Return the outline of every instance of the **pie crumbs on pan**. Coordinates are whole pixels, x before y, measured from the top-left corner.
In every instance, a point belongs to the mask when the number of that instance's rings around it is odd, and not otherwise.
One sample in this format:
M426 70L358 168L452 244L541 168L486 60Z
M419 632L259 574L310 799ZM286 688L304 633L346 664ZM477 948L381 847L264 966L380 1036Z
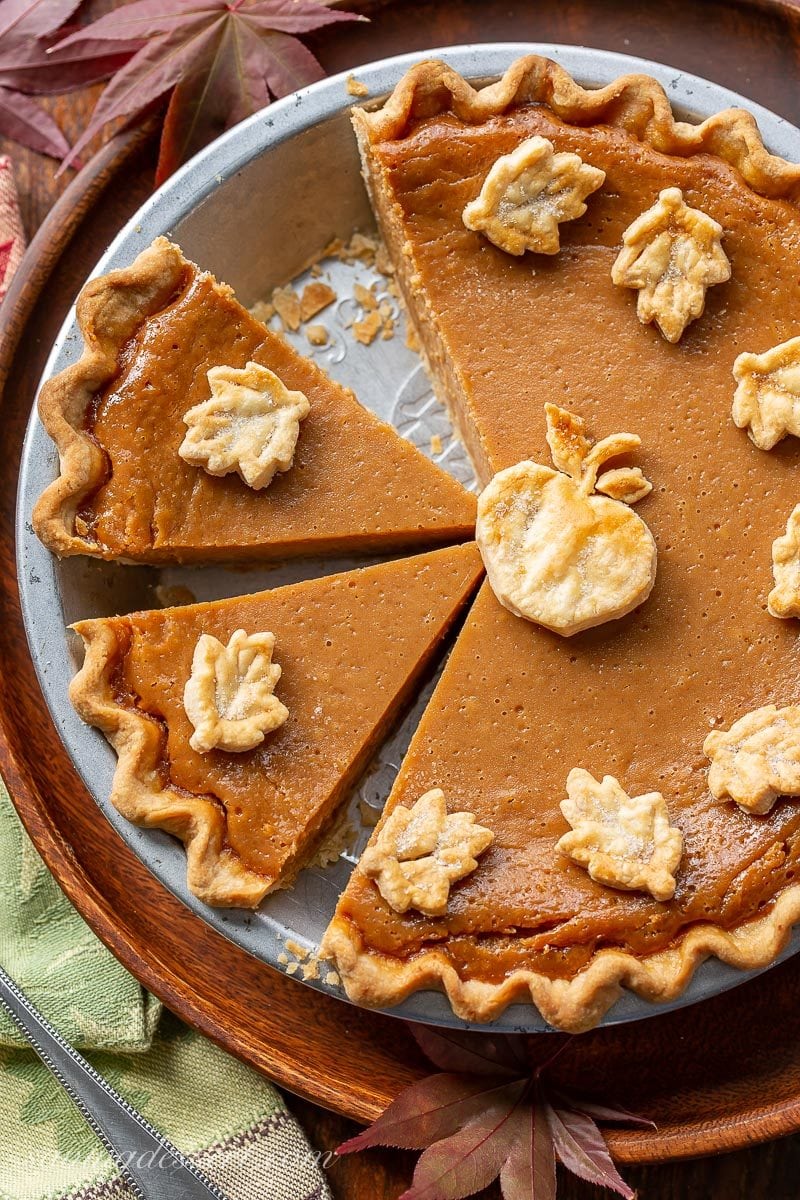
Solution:
M774 540L772 548L774 586L768 597L768 610L774 616L780 618L793 618L800 617L800 503L793 510L789 517L785 534Z
M748 713L736 721L728 731L714 730L705 738L702 751L712 760L708 775L708 788L717 799L732 799L745 811L756 814L769 813L779 796L800 796L800 704L779 708L774 705L767 705Z
M280 727L289 717L288 708L272 694L281 676L281 667L271 661L276 639L271 632L249 634L241 629L234 631L226 646L212 635L204 634L199 638L194 652L191 675L184 690L184 708L195 730L190 740L191 747L200 753L216 749L232 752L248 751L261 744L266 734Z
M560 249L559 223L578 218L586 212L586 197L603 185L605 173L583 162L577 154L555 153L553 144L545 138L536 136L526 140L513 152L498 159L491 168L478 197L464 208L463 221L468 229L485 234L496 246L510 254L520 255L528 251L552 255Z
M673 898L676 885L675 874L683 853L683 840L680 830L671 825L665 801L658 791L630 798L614 777L607 775L599 782L585 769L573 768L567 778L568 798L559 805L572 830L559 839L555 849L587 869L590 876L599 883L622 889L648 891L656 900L663 901Z
M653 490L639 468L616 468L597 476L604 462L639 448L639 436L626 433L612 435L593 444L587 437L583 420L566 410L546 404L547 438L556 470L528 461L498 472L479 497L476 537L495 596L510 611L567 637L630 612L647 598L655 581L657 553L654 538L641 518L627 507Z
M734 397L732 414L735 425L746 430L753 443L761 449L770 450L788 434L800 437L800 337L795 337L760 354L742 353L735 360L733 370L737 385Z
M731 265L721 245L722 226L700 210L686 206L680 188L672 187L661 191L658 201L631 224L622 237L624 244L612 268L612 281L619 286L638 289L637 312L641 323L655 322L668 342L678 342L688 324L703 314L707 287L727 281L731 274Z
M216 365L207 372L211 395L209 399L188 410L183 418L188 430L178 452L185 462L201 467L211 475L220 476L236 472L248 486L257 490L268 486L277 472L286 472L291 468L302 422L310 411L310 404L304 393L287 389L274 372L254 362L248 362L242 369Z
M429 916L440 916L446 911L451 885L474 871L478 865L477 859L495 839L491 830L478 825L471 813L459 811L448 814L444 792L437 788L422 795L410 809L401 805L394 809L379 830L374 840L362 856L361 868L368 877L374 879L382 896L395 912L403 913L413 908Z

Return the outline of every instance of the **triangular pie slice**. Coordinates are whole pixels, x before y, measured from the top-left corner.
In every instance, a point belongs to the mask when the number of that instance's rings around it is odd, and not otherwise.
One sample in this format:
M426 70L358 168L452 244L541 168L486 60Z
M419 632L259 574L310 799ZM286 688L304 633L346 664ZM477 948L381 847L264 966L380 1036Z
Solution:
M697 965L711 953L738 967L764 966L774 958L800 914L800 806L790 800L777 803L769 815L755 818L732 804L719 804L708 793L703 738L714 722L725 728L741 713L774 697L781 704L798 695L793 633L763 611L752 624L764 653L748 658L746 671L732 671L727 629L705 647L708 673L717 682L698 689L691 680L698 667L685 653L696 639L694 628L675 642L663 637L668 611L610 638L593 632L565 640L507 612L484 583L415 734L370 845L374 845L390 813L436 788L443 789L449 811L467 811L495 836L470 875L452 885L444 916L430 918L413 909L400 915L383 899L375 882L357 866L325 936L322 951L335 962L351 1000L370 1006L392 1006L419 988L441 988L464 1020L491 1021L513 1000L533 1000L548 1022L573 1032L592 1027L628 985L649 1000L667 1001L682 992ZM587 872L555 849L569 827L559 807L572 768L616 777L630 796L661 791L684 842L674 898L667 902L594 882Z
M172 832L186 844L188 884L196 895L214 905L254 906L273 888L289 881L301 867L403 705L413 698L423 673L477 585L483 567L473 542L247 596L76 624L87 649L84 665L71 686L71 700L84 720L102 730L119 755L111 800L131 822ZM195 729L183 704L199 637L209 635L225 645L240 628L247 634L274 634L273 660L282 671L273 695L289 710L286 720L252 749L195 751L190 744Z
M128 267L89 282L78 300L78 320L86 344L81 360L44 385L39 412L60 453L61 473L35 506L34 527L45 544L59 555L86 554L113 560L156 562L283 558L289 555L372 552L461 541L473 536L475 500L456 482L281 338L254 319L225 287L184 258L179 248L160 237ZM257 491L235 473L217 476L178 455L187 430L184 414L211 398L207 370L216 367L242 369L249 360L269 368L289 391L303 392L311 407L301 424L292 466Z

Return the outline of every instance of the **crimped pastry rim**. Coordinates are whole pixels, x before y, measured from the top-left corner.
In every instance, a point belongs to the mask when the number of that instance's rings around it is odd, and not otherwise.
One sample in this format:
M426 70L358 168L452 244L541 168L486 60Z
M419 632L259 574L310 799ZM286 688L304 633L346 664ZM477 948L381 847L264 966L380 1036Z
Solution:
M119 643L106 618L78 622L74 627L84 641L85 653L83 665L71 682L69 693L71 702L83 720L102 731L116 753L117 760L110 796L111 804L128 820L138 826L165 830L182 840L186 854L186 879L190 890L207 904L224 907L255 907L276 884L246 867L239 857L224 846L227 820L223 806L209 797L190 795L164 785L159 770L161 758L161 733L154 720L119 703L114 693L112 680Z
M623 129L661 153L683 157L701 153L715 155L737 170L752 190L768 198L800 200L800 166L767 151L755 118L746 109L728 108L696 124L676 120L664 86L647 74L627 74L600 88L584 89L563 66L542 55L532 54L518 58L496 82L477 88L442 60L426 60L412 67L401 79L387 100L377 109L358 107L353 109L353 122L371 144L403 138L417 120L450 112L467 124L477 124L503 114L521 103L543 103L568 124L583 125L601 123Z
M595 1028L626 988L652 1003L668 1003L683 993L698 966L710 956L745 972L770 966L787 943L793 927L800 919L800 885L794 884L778 895L771 910L728 931L706 922L690 927L674 945L640 958L626 951L609 948L596 952L587 965L570 980L552 979L529 969L515 970L501 983L462 979L453 965L437 950L427 950L403 962L366 949L350 920L335 914L324 936L319 955L335 963L350 1001L375 1009L394 1006L422 988L444 992L457 1018L474 1023L491 1023L512 1003L530 1001L549 1024L572 1035Z
M84 344L79 360L44 383L38 401L38 412L45 429L58 449L60 467L58 476L45 489L33 508L32 525L41 542L58 557L85 555L98 558L118 558L100 544L75 532L75 516L79 502L104 482L107 468L105 453L82 427L84 416L94 395L109 384L119 371L121 350L139 326L168 302L179 288L189 264L178 246L159 236L128 265L89 281L81 291L76 304L76 322Z

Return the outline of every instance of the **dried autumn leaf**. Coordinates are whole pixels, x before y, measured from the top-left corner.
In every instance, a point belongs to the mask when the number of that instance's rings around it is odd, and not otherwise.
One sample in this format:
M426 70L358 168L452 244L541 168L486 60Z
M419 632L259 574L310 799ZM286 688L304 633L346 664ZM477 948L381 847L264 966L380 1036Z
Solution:
M29 98L29 94L46 94L59 93L95 82L123 64L132 49L123 43L111 55L105 47L100 58L92 48L80 56L68 51L63 55L55 54L49 49L59 35L57 31L71 18L79 6L80 0L3 0L0 4L0 135L55 158L63 158L69 151L69 145L51 115Z
M323 76L319 63L296 36L335 22L364 19L360 15L330 8L313 0L142 0L134 0L65 39L55 48L59 53L71 47L109 45L137 41L143 44L112 78L68 161L111 122L135 120L152 104L172 93L162 132L157 182L161 182L176 166L218 134L265 106L271 97L280 97Z
M611 1158L601 1132L589 1115L564 1108L557 1109L545 1101L542 1105L545 1117L558 1158L569 1171L588 1182L610 1189L628 1200L635 1200L635 1194L620 1176Z
M570 1171L630 1198L634 1195L616 1171L596 1121L653 1126L649 1122L613 1105L574 1094L550 1085L546 1074L555 1061L574 1041L566 1039L538 1066L533 1067L524 1052L529 1043L521 1037L438 1030L414 1024L408 1029L429 1058L446 1069L407 1088L372 1126L339 1148L337 1153L349 1153L380 1144L412 1149L428 1147L418 1161L412 1185L400 1200L459 1200L485 1187L498 1177L504 1200L556 1200L556 1156ZM464 1066L469 1073L454 1073Z
M400 1095L371 1126L339 1147L335 1153L342 1155L355 1152L371 1146L388 1146L405 1149L423 1149L457 1131L508 1086L508 1080L488 1082L485 1077L443 1073L429 1076L405 1089Z

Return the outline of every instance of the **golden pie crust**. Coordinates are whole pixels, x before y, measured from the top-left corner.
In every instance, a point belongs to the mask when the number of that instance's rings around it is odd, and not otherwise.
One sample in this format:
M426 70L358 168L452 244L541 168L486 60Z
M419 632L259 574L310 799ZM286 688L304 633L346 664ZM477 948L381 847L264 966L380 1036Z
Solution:
M800 888L793 881L800 856L800 814L790 800L780 800L767 818L755 818L708 794L704 736L768 702L787 706L796 696L796 632L766 612L764 590L776 512L792 508L792 446L768 456L752 447L730 419L733 360L741 344L758 351L786 340L800 294L789 266L800 246L800 168L768 153L751 114L732 109L694 125L676 120L661 85L645 76L628 76L595 91L582 88L557 64L533 55L517 61L499 81L478 91L443 63L426 62L410 70L381 109L353 113L368 190L432 373L484 482L522 460L547 461L538 426L543 400L579 410L594 431L635 428L645 449L642 466L654 490L641 499L641 514L659 545L659 577L647 603L618 622L565 640L505 612L484 583L406 757L383 816L434 786L496 835L474 873L452 888L447 916L431 921L390 913L357 867L322 943L353 1001L390 1007L421 987L444 990L458 1017L491 1021L510 1003L529 998L551 1024L575 1032L593 1027L627 987L654 1003L679 997L701 961L712 955L743 970L766 966L779 954L800 914ZM669 186L681 187L689 203L722 218L733 277L709 291L705 311L674 346L636 319L634 294L613 287L610 270L626 227ZM557 807L572 768L615 776L630 796L660 791L685 842L674 900L605 890L553 850L568 828ZM462 228L461 215L493 161L536 133L606 172L606 184L589 198L587 216L561 226L562 248L557 256L512 258ZM703 656L719 692L690 685L692 656ZM768 262L758 239L778 227L785 242ZM585 725L589 691L604 715ZM558 303L559 271L576 307ZM635 177L643 182L620 197L617 182ZM711 474L722 511L713 525ZM474 296L480 306L465 327L465 307ZM680 612L682 637L670 653ZM503 747L494 757L475 748ZM517 341L512 331L531 317ZM473 354L467 331L479 334Z

